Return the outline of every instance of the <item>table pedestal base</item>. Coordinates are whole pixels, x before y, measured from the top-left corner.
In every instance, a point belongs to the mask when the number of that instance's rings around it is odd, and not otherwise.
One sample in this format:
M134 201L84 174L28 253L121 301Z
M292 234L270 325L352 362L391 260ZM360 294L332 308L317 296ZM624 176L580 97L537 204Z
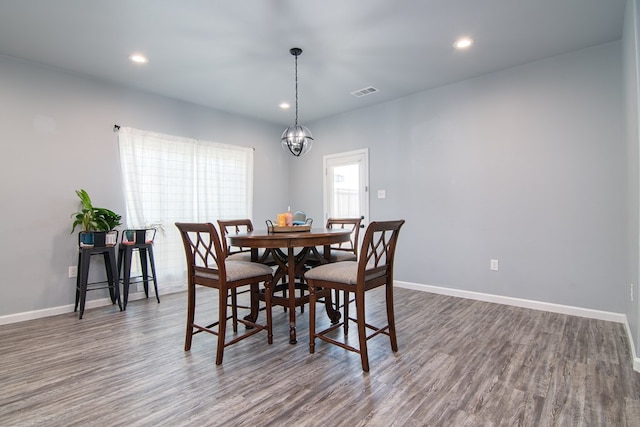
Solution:
M230 244L237 247L250 248L252 261L258 262L258 248L270 250L277 266L273 281L273 292L272 305L280 305L289 310L290 338L290 343L296 344L296 307L309 303L309 296L304 294L307 289L304 279L306 268L305 261L310 251L315 251L316 246L324 246L324 257L327 263L330 259L331 245L350 241L351 231L346 229L326 229L313 229L302 232L292 232L276 233L265 231L255 231L227 235ZM316 297L324 298L326 310L329 317L334 324L339 322L341 315L333 306L330 292L320 289ZM257 319L260 299L264 300L264 293L256 292L252 294L250 319ZM279 291L285 290L285 295L281 297L274 295ZM296 289L300 291L301 296L296 296ZM299 249L298 254L294 253L294 248Z
M287 255L281 249L275 249L272 251L278 267L274 275L271 301L273 306L282 306L289 310L290 337L289 341L291 345L297 343L296 332L295 309L309 303L309 296L306 292L307 286L304 280L304 275L305 269L304 262L309 252L309 248L303 248L298 254L294 254L293 248L289 248ZM335 309L331 299L331 292L324 293L319 291L319 296L324 296L325 308L328 316L332 324L338 323L341 317L341 313ZM251 320L255 322L258 314L258 301L265 301L264 290L262 290L257 294L258 300L252 303L252 307ZM285 296L279 296L275 294L284 291ZM285 277L287 277L287 282L279 283ZM300 296L295 295L296 290L300 291ZM295 281L297 276L300 281Z

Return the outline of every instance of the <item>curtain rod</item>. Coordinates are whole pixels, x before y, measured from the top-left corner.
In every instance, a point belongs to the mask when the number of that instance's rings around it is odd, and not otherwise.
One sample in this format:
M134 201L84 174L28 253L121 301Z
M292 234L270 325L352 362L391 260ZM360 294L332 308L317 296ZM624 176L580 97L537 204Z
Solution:
M119 131L120 127L120 125L116 124L114 124L114 126L113 131L115 132ZM254 151L257 149L254 147L247 147L250 148Z

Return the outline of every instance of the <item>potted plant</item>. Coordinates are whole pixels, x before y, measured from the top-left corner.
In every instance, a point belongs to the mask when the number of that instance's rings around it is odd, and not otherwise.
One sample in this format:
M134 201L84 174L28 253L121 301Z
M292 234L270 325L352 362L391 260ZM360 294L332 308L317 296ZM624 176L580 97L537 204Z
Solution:
M71 215L74 220L71 233L75 231L76 227L81 226L81 230L79 238L81 246L104 246L106 243L106 238L107 232L113 231L117 226L121 224L121 216L110 210L105 208L94 207L90 197L84 189L76 190L81 204L81 210ZM115 244L115 236L112 243L110 240L109 244Z
M153 222L146 222L143 226L139 227L134 227L130 229L125 230L124 238L126 242L131 244L136 243L144 243L150 241L152 241L155 236L156 231L160 231L164 236L165 230L163 224L159 221L155 221Z
M92 232L97 229L97 223L94 216L94 209L90 198L87 192L83 189L75 191L80 199L81 206L81 210L71 215L74 220L72 227L71 234L75 231L76 227L81 226L81 230L79 238L80 244L82 246L94 246L94 236Z
M94 208L94 213L98 227L98 230L106 232L105 240L105 244L110 245L115 245L117 240L117 233L114 229L120 225L121 225L121 216L118 214L108 209L107 208Z

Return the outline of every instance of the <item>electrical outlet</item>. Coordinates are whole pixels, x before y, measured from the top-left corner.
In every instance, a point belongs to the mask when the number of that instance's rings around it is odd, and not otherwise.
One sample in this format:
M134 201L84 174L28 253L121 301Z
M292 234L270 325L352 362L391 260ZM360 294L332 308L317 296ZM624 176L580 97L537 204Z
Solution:
M491 259L490 262L490 270L493 271L498 271L499 269L499 264L498 259Z
M73 278L77 277L77 266L69 266L68 269L68 276L69 278Z

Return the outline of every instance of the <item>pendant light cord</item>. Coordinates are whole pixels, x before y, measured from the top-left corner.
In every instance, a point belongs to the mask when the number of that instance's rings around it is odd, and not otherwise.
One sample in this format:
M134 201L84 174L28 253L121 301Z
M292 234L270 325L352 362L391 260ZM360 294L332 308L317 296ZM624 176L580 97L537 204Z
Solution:
M296 54L295 57L295 125L297 128L298 124L298 54Z
M298 57L302 52L302 48L294 47L288 51L294 56L295 64L295 122L294 126L287 127L283 133L281 139L281 144L284 149L289 151L293 155L297 157L307 152L311 149L313 142L313 137L307 128L298 124L299 114L299 97L298 90L299 86L298 77Z

